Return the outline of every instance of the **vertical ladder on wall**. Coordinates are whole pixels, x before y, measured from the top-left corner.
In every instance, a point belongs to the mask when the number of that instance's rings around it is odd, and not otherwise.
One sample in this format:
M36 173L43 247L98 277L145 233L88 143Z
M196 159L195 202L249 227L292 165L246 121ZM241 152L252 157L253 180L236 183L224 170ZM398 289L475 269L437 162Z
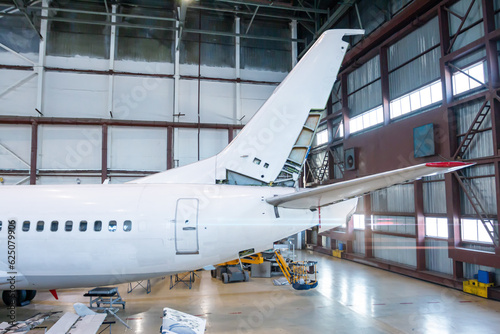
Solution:
M486 117L491 108L491 107L486 105L488 101L485 101L480 108L468 130L465 135L453 157L453 160L457 159L462 159L465 153L472 142L475 136L479 131L479 129Z
M486 211L473 188L472 181L466 178L461 172L458 171L453 173L457 179L459 184L463 190L466 196L470 202L479 219L482 223L495 246L498 246L499 242L498 232L496 230L493 222L489 219Z
M325 155L322 163L319 169L316 182L318 183L322 182L328 168L329 164L329 150L325 150Z

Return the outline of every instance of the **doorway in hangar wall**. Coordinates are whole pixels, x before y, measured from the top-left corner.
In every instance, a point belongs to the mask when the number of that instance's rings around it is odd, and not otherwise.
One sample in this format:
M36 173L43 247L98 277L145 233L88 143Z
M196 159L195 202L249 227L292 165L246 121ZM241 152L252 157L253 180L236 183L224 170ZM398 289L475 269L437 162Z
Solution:
M175 231L175 236L176 254L199 254L198 229L198 220L199 200L194 198L182 198L177 200L176 208Z

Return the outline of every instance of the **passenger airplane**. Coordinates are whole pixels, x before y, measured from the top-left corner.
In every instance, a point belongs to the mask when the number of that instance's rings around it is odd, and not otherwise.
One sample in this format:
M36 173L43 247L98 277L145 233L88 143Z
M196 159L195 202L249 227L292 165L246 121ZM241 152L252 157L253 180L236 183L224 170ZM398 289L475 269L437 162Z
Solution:
M324 109L348 45L342 38L346 35L363 34L362 30L331 30L324 33L283 81L239 134L222 152L209 159L146 177L121 185L0 186L1 221L0 240L0 287L5 301L9 302L10 290L18 291L18 303L33 298L35 290L99 286L135 281L193 270L234 259L244 250L258 252L272 247L273 242L319 224L323 231L345 223L355 209L358 197L371 191L429 175L452 171L469 165L461 162L429 163L311 189L296 189L296 184L320 119L319 111Z

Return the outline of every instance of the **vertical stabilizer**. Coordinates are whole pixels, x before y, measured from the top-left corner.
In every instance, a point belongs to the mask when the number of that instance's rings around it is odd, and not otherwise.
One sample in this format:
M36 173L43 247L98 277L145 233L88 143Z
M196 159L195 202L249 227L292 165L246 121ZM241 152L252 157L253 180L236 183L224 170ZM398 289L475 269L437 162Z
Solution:
M305 125L311 110L324 110L349 43L342 40L344 35L362 34L364 30L329 30L323 34L293 69L229 146L216 156L216 180L223 180L227 178L227 172L233 172L266 183L275 181L282 170Z
M130 183L232 183L231 178L236 176L244 180L244 184L255 184L270 183L282 178L281 172L292 176L300 168L316 129L319 119L313 120L311 111L319 111L324 110L348 46L342 38L347 35L363 34L364 30L329 30L322 35L287 76L233 141L219 154L209 159L133 181Z

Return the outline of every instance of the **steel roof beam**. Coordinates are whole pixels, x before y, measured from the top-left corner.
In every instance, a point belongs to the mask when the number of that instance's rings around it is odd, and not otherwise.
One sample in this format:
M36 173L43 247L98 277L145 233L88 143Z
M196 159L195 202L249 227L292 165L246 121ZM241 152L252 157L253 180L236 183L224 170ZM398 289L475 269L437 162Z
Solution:
M229 8L211 7L204 6L200 5L190 5L189 9L191 9L220 12L232 13L238 15L246 15L251 16L255 13L253 11L249 11L239 10ZM288 16L284 15L273 14L265 13L261 11L257 13L256 17L264 17L280 19L289 20L295 19L298 21L310 22L314 22L314 20L309 18L299 17L291 15Z
M96 15L107 16L112 17L110 16L129 18L133 18L153 20L175 22L176 20L175 18L161 17L147 16L143 15L125 14L118 13L114 14L105 12L100 12L88 10L69 9L53 7L42 7L38 9L63 12L71 13L84 14Z
M77 23L93 25L105 25L121 27L127 28L148 29L154 30L173 31L178 30L174 27L156 27L145 25L129 24L119 23L115 23L103 21L96 21L73 19L60 18L54 17L40 16L39 19L47 19L45 20L60 22ZM227 32L221 32L204 30L196 29L184 29L184 32L189 33L233 37L239 37L247 39L252 39L267 40L283 42L298 42L305 43L305 39L294 39L284 38L269 36L245 35Z
M319 9L313 8L307 8L303 7L291 6L282 5L274 3L272 5L267 1L253 1L231 0L216 0L213 2L221 2L235 4L240 5L261 6L259 7L280 10L285 10L299 12L306 12L320 14L328 14L328 10Z
M43 38L35 24L33 20L33 16L27 13L26 8L27 10L27 5L25 4L23 0L13 0L13 2L16 8L24 15L32 29L36 32L40 39L43 40Z

